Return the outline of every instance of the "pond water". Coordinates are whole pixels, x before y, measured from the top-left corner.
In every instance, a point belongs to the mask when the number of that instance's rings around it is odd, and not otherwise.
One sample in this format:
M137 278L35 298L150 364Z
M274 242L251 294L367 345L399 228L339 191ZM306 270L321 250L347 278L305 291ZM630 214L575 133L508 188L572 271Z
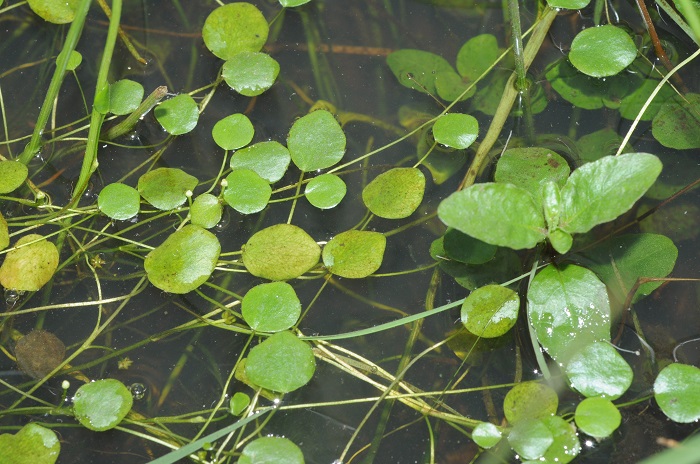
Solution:
M82 66L67 74L43 139L47 142L29 164L31 181L51 197L55 210L33 208L17 198L33 198L26 187L0 198L0 210L9 223L12 242L31 230L61 244L61 264L54 278L36 293L5 290L0 361L0 432L14 433L31 420L54 430L62 441L59 462L139 463L149 461L238 420L228 412L229 400L238 391L252 396L261 407L274 404L278 409L200 453L201 462L236 462L242 446L256 436L286 436L302 450L306 463L415 463L516 462L515 454L505 442L486 452L471 441L472 419L506 426L502 401L515 382L543 379L528 334L524 305L516 326L500 338L478 340L473 335L452 336L462 328L459 305L419 321L345 339L312 340L317 367L310 382L273 403L232 374L244 352L261 342L240 319L239 297L264 280L247 273L238 253L256 231L290 220L323 245L341 232L357 228L385 233L387 242L381 266L373 276L357 279L330 276L321 265L290 282L301 303L303 317L295 327L305 336L343 334L372 327L461 300L470 292L431 257L431 244L446 232L436 213L439 203L457 189L490 124L500 92L513 65L507 58L479 86L479 93L451 109L475 116L480 126L477 144L463 151L440 146L431 158L433 173L424 164L420 167L427 180L423 202L405 219L370 218L362 198L363 188L378 175L395 167L414 167L433 142L427 130L393 143L440 112L451 102L402 85L387 64L387 55L401 49L418 49L441 56L453 65L464 42L480 34L492 34L502 49L510 45L510 31L501 2L446 0L317 0L296 9L281 10L277 0L251 0L272 25L265 49L282 67L276 83L259 97L244 97L222 83L211 93L223 62L204 47L200 30L216 2L140 1L125 4L121 26L148 63L143 66L118 42L108 81L127 78L143 84L146 94L165 84L171 94L191 92L202 109L196 129L184 135L170 138L150 111L127 135L98 145L99 166L70 222L65 210L59 222L45 223L47 217L68 203L82 167L90 103L107 28L105 13L93 4L77 49L83 56ZM119 181L135 187L141 174L158 167L180 168L200 180L194 196L207 191L229 162L210 135L214 123L232 113L245 113L256 128L253 143L272 140L285 144L290 126L321 99L335 106L348 142L343 164L384 146L380 152L337 171L347 186L347 195L336 208L320 210L301 197L291 201L301 174L291 167L273 187L272 201L261 213L242 215L226 205L221 221L212 229L224 254L212 276L198 290L179 295L160 290L144 279L144 257L180 226L187 215L186 207L164 215L143 203L137 219L115 222L91 209L104 185ZM634 305L617 337L622 301L616 303L612 337L636 375L630 389L617 401L623 422L610 438L599 440L579 433L582 451L574 463L632 463L665 449L659 439L682 440L698 428L669 421L654 401L652 387L657 371L673 360L675 346L699 337L698 284L670 281ZM547 107L531 116L509 118L488 157L494 161L505 147L538 145L560 153L574 168L590 160L584 136L604 129L624 137L632 121L621 116L614 89L600 109L581 109L563 98L545 77L553 62L563 59L577 31L592 26L593 8L559 14L529 71L533 87L533 104ZM0 9L0 82L6 132L0 155L18 157L31 134L68 28L43 22L26 5L11 1ZM631 140L635 151L655 153L665 165L657 185L628 213L576 240L573 253L598 239L630 232L661 233L671 238L679 251L672 277L698 278L698 190L675 198L638 225L635 216L656 205L699 177L697 150L671 150L652 138L651 121L642 121ZM120 380L134 395L133 412L116 429L97 433L80 426L67 412L51 409L62 402L62 381L69 380L67 405L84 378ZM34 329L50 330L65 346L72 367L35 386L38 382L19 370L13 358L16 339ZM535 251L509 253L510 264L474 271L460 282L500 283L524 275L510 287L524 295ZM558 414L570 421L581 398L554 367L552 385L559 394ZM675 64L698 48L668 21L658 21L662 38L676 51ZM634 34L644 55L654 60L636 12L628 5L614 4L614 11ZM402 390L417 394L410 405L376 398L398 379ZM675 352L679 362L698 366L700 345L689 341ZM695 63L680 71L685 92L697 91L700 74ZM538 6L527 1L521 7L523 31L533 26ZM477 181L490 181L494 165L485 162ZM614 155L613 136L597 150ZM120 119L107 117L105 129ZM542 259L556 256L549 248Z

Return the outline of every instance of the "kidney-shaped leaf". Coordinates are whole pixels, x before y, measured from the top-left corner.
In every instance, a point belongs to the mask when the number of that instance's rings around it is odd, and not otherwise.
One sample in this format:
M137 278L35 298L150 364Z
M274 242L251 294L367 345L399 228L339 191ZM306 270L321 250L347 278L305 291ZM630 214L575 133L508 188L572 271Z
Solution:
M539 272L532 281L528 294L528 315L539 342L553 359L561 363L567 363L571 356L584 347L594 342L609 340L611 323L610 318L610 309L606 287L591 270L575 265L565 265L560 268L550 264Z
M3 458L3 462L10 464L52 464L56 462L60 452L60 441L53 431L36 423L32 422L25 425L14 435L5 433L0 436L0 454Z
M247 270L255 276L277 281L286 280L298 277L311 269L318 263L321 253L320 247L305 231L296 226L288 224L278 224L258 231L250 238L243 248L242 259Z
M401 219L409 216L421 205L425 189L425 175L417 168L394 168L381 174L374 179L363 189L362 196L363 202L371 212L377 216L388 219Z
M442 116L436 121L433 127L433 134L435 141L446 146L457 149L466 149L475 141L478 135L478 121L472 116L466 114L456 113L450 113Z
M157 168L146 173L139 178L137 185L137 189L143 198L157 209L164 210L171 210L183 204L187 199L187 192L193 190L198 183L197 178L177 168Z
M560 222L560 227L570 233L579 233L586 232L595 226L612 220L629 210L640 197L652 186L662 169L662 164L656 156L646 153L629 153L618 156L602 158L596 161L585 164L574 171L561 190L562 212Z
M515 249L531 248L546 238L545 221L540 207L536 205L533 199L525 190L510 184L485 183L474 185L452 194L440 203L438 210L438 216L445 224L473 237L493 245L509 247Z
M235 55L224 63L222 71L222 76L229 86L242 95L250 97L259 95L270 88L274 83L279 73L280 67L277 61L269 55L259 52L242 52Z
M291 159L289 152L285 146L275 141L267 141L257 143L237 151L233 155L230 162L230 166L233 170L240 169L249 169L254 171L261 177L270 183L278 182L284 175L290 163Z
M132 187L121 183L112 183L103 188L98 197L98 209L113 220L125 220L130 219L138 214L140 207L140 196L138 191Z
M339 234L334 237L325 245L322 255L324 264L331 273L347 278L362 278L370 275L379 269L383 259L386 243L386 239L383 234L371 231L350 230Z
M509 331L516 321L520 305L520 300L518 294L512 290L499 285L488 285L471 292L463 303L461 310L461 319L466 328L475 335L486 338L492 338L500 336Z
M146 257L144 264L149 281L155 286L167 292L179 294L187 293L195 289L205 282L213 272L217 262L221 248L218 240L215 235L199 226L190 224L173 233L159 246L150 252Z
M629 365L616 350L608 342L596 342L585 347L571 357L566 367L566 373L572 387L587 397L603 397L613 400L618 398L624 394L630 386L633 379L633 371Z
M190 132L196 127L199 116L199 109L197 104L191 96L187 94L182 94L176 96L161 103L154 109L154 115L165 131L172 135L181 135Z
M250 443L242 450L240 458L237 462L241 464L304 464L304 459L303 454L299 447L287 438L281 437L264 436L256 439Z
M10 193L22 185L28 175L28 168L22 163L18 161L8 160L0 161L0 194Z
M335 118L331 113L325 110L316 110L296 120L292 126L288 135L287 144L292 160L298 168L305 172L328 168L339 162L345 153L346 139L344 132Z
M218 7L206 18L202 31L202 37L207 48L215 55L223 60L227 60L239 53L245 51L259 52L267 40L269 32L268 22L258 8L248 2L235 2Z
M578 70L587 75L598 78L612 76L620 72L635 60L637 53L637 48L632 39L624 29L609 24L582 30L572 41L569 59Z
M73 408L76 419L85 427L94 431L104 431L116 427L130 410L133 403L133 398L131 393L124 384L115 379L102 379L81 386L73 398Z
M272 282L260 284L250 289L243 298L241 304L241 312L244 319L253 330L261 332L277 332L291 328L297 321L301 313L301 304L292 286L284 282Z
M36 234L29 234L20 238L15 244L15 248L8 252L0 269L0 284L6 289L22 291L37 291L52 278L58 266L59 254L55 244L46 240L43 236Z
M268 204L272 191L269 183L255 172L249 169L236 169L229 174L226 179L227 185L223 193L223 197L227 204L242 214L251 214L256 213L264 209Z
M286 331L274 334L255 347L251 349L245 363L245 373L249 380L260 387L274 391L284 393L290 392L303 386L311 379L315 370L315 360L313 352L310 346L290 332Z
M700 390L698 386L700 382L700 369L694 366L678 363L674 363L665 367L659 374L654 383L654 396L662 411L672 420L682 423L690 423L700 421Z
M600 439L610 436L621 424L621 415L618 409L609 399L596 397L584 399L577 407L575 413L575 422L579 429L590 436Z

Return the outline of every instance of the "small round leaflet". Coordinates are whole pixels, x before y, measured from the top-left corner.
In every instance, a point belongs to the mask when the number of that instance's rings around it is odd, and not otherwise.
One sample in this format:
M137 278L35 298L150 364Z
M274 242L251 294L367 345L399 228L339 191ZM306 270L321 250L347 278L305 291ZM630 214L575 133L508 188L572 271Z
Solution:
M324 174L312 179L307 185L304 192L307 199L312 205L320 209L328 209L337 206L347 193L347 187L344 181L339 177L333 174Z
M3 462L14 464L54 464L58 458L61 448L59 439L53 431L34 422L31 422L23 426L15 435L5 433L0 435L0 454L3 458Z
M350 230L339 234L334 237L325 245L322 255L324 264L331 273L347 278L361 278L369 276L379 268L382 262L386 245L386 239L384 235L378 232L368 231Z
M228 60L238 53L246 51L259 52L267 40L269 29L268 22L258 8L248 2L234 2L216 8L207 18L202 29L202 37L207 48L215 55L224 60Z
M223 211L223 206L217 197L207 192L196 197L190 209L191 220L194 225L198 225L206 229L210 229L220 222Z
M235 152L230 161L230 166L233 170L240 169L249 169L255 172L269 183L273 183L279 181L284 175L291 161L291 157L287 148L278 142L274 141L266 141L251 145Z
M244 393L240 392L236 392L231 398L229 404L229 409L230 413L237 416L243 413L246 408L250 405L251 400L250 396Z
M116 220L125 220L130 219L138 214L140 206L140 196L138 191L132 187L121 183L112 183L103 188L98 197L98 209L110 218Z
M28 175L28 168L22 163L18 161L6 160L4 161L0 161L0 194L10 193L22 185Z
M226 180L228 184L223 193L223 197L227 204L242 214L251 214L256 213L264 209L267 205L271 195L272 190L268 182L262 178L255 172L249 169L238 169L233 171L227 176Z
M621 28L609 24L582 30L573 40L569 54L569 59L573 66L586 75L599 78L612 76L620 72L633 62L637 55L637 49L631 37Z
M534 381L530 381L517 384L505 395L503 406L504 414L509 423L514 424L527 419L537 419L547 417L556 413L558 406L558 397L556 392L550 387L544 384Z
M250 443L244 448L238 461L239 464L304 464L304 459L303 454L299 447L287 438L266 436L258 438Z
M173 209L183 204L187 199L187 192L193 190L198 183L197 178L177 168L157 168L142 175L139 179L137 185L137 189L143 198L149 203L156 208L165 211Z
M482 287L470 293L462 305L461 314L461 321L472 334L486 338L492 338L500 336L509 331L516 322L520 304L520 300L518 294L512 290L496 284Z
M700 369L694 366L678 363L673 363L661 370L654 383L654 396L662 411L672 420L681 423L690 423L700 421L700 390L698 386L700 382Z
M243 263L248 271L255 276L277 281L287 280L298 277L311 269L318 263L321 253L320 247L305 231L298 227L290 224L277 224L261 230L254 234L243 247L242 254Z
M37 291L47 283L53 276L58 266L59 254L55 244L46 240L43 236L36 234L29 234L22 237L15 243L15 247L21 247L10 250L7 254L4 261L0 267L0 284L6 289L22 291Z
M596 438L604 438L609 436L621 425L621 415L619 411L611 401L607 399L598 397L587 398L580 402L575 411L575 420L576 424L580 430L589 435Z
M261 94L273 85L279 73L280 67L277 61L265 53L257 52L242 52L235 55L224 64L222 71L222 76L229 86L242 95L250 97L256 96Z
M626 392L633 380L633 372L630 366L618 352L607 342L595 342L585 347L580 351L572 356L566 367L566 372L572 387L587 397L603 397L613 400L618 398Z
M248 144L252 141L254 134L254 128L251 122L247 116L240 113L236 113L228 116L218 121L214 126L212 130L212 136L216 144L220 147L226 150L234 150L242 147Z
M73 409L76 419L85 427L94 431L104 431L116 427L130 410L133 403L133 398L131 393L124 384L115 379L102 379L83 385L78 389L73 399Z
M512 448L523 458L531 460L536 460L543 456L550 447L554 441L552 433L546 425L540 419L526 419L515 424L508 435L508 441Z
M502 439L502 433L500 429L490 422L481 422L472 430L472 438L476 444L485 449L488 449L496 445Z
M341 160L345 152L346 142L345 134L339 124L331 113L325 110L316 110L296 120L290 129L287 141L287 146L290 152L292 161L301 171L308 172L323 169L333 166Z
M140 83L127 79L122 79L111 84L104 88L96 99L95 104L96 108L103 113L111 113L117 115L125 115L130 113L137 109L144 95L144 88Z
M433 127L433 135L436 142L452 148L461 149L466 149L475 141L478 135L478 121L472 116L459 113L450 113L442 116L436 121Z
M243 298L241 304L241 311L243 318L250 327L257 332L277 332L291 328L297 321L301 313L301 304L292 286L284 282L272 282L260 284L250 289Z
M154 115L165 131L172 135L181 135L189 132L193 130L197 124L199 115L199 110L198 106L192 97L186 94L181 94L163 102L154 109Z
M315 359L311 347L288 330L274 334L255 347L251 349L245 363L245 373L249 380L256 385L274 391L284 393L294 391L309 382L315 370Z
M425 175L417 168L394 168L379 175L364 188L362 194L363 202L371 212L377 216L387 219L400 219L410 216L418 207L422 201L425 188Z
M39 16L46 21L56 24L66 24L72 22L75 16L76 11L79 5L79 0L29 0L28 2L31 9Z

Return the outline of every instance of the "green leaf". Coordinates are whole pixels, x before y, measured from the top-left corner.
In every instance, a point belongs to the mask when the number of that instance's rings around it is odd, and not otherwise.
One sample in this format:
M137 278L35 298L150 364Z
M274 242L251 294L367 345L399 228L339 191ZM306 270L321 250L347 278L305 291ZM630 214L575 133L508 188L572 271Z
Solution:
M436 74L434 82L438 96L443 100L451 102L457 100L463 101L472 96L473 96L476 90L476 86L471 87L470 91L463 95L463 94L469 86L457 73L452 70Z
M242 253L243 263L248 271L255 276L277 281L293 279L300 276L318 264L321 253L320 247L305 231L296 226L288 224L278 224L259 231L252 236L243 248Z
M432 53L420 50L410 49L403 49L391 53L387 57L387 63L393 73L401 84L406 87L425 93L436 94L437 90L435 84L435 76L442 72L454 73L452 66L443 58Z
M377 216L388 219L400 219L410 216L421 204L425 188L425 175L417 168L394 168L379 175L374 179L363 189L362 196L363 202L371 212Z
M345 152L346 142L345 134L337 121L331 113L325 110L316 110L296 120L290 130L287 140L287 144L292 160L301 171L308 172L323 169L333 166L341 160Z
M227 185L223 193L223 197L227 204L242 214L252 214L263 210L267 205L271 196L272 190L268 182L253 171L248 169L236 169L229 174L226 179Z
M500 285L488 285L477 289L468 295L461 308L461 321L471 333L484 338L494 338L505 334L512 328L516 321L520 305L520 299L516 292Z
M29 291L37 291L47 283L53 276L58 266L59 254L55 244L46 240L43 236L36 234L29 234L20 238L6 255L4 261L0 267L0 283L6 290Z
M187 199L187 192L191 192L197 185L198 181L196 177L192 176L177 168L157 168L146 173L139 178L137 185L137 189L143 198L155 208L166 211L176 208L184 203Z
M98 197L98 209L113 220L127 220L132 218L138 214L140 207L140 196L138 191L132 187L121 183L112 183L103 188Z
M125 115L130 113L137 109L143 99L144 89L140 83L127 79L122 79L111 84L104 88L96 98L95 103L96 108L102 113L112 113L116 115Z
M529 192L538 204L542 200L542 188L549 182L553 182L560 187L564 185L570 173L569 165L565 159L551 150L541 147L527 147L523 148L513 148L506 150L498 160L494 177L495 182L513 184Z
M322 254L324 264L331 273L347 278L362 278L371 275L381 266L386 245L386 237L379 232L350 230L336 235L324 246Z
M267 40L269 32L268 22L258 8L248 2L235 2L218 7L206 18L202 30L202 37L207 48L215 55L224 60L228 60L238 53L246 51L257 52L261 50Z
M645 79L640 86L622 99L619 110L621 117L632 120L636 118L649 97L659 83L657 79ZM675 93L669 84L665 84L655 97L639 120L648 121L653 119L663 104L674 97Z
M610 436L621 424L621 415L618 409L610 400L596 397L594 398L585 398L577 407L575 413L575 422L579 429L585 433L595 438L600 439Z
M66 71L73 71L79 67L82 62L83 57L78 51L72 50L68 59L66 67ZM59 52L59 56L56 61L58 62L58 60L61 55ZM0 0L0 6L2 3Z
M56 24L64 24L72 22L75 16L75 13L78 7L79 0L29 0L28 3L31 9L39 16L46 21Z
M501 441L502 437L502 433L500 429L492 423L486 422L481 422L473 429L471 438L476 444L482 448L487 449L491 448Z
M554 440L553 434L543 421L536 419L526 419L515 424L508 436L508 441L510 445L522 458L530 460L537 460L542 457L552 444Z
M478 121L472 116L459 113L449 113L440 117L435 123L432 130L436 142L457 149L466 149L475 141L478 135Z
M673 421L683 423L690 423L700 421L700 390L698 386L700 382L700 369L694 366L678 363L673 363L661 370L654 383L654 396L661 410Z
M172 135L181 135L190 132L196 127L199 115L199 110L198 106L192 97L186 94L182 94L174 97L159 104L154 110L154 115L165 131Z
M546 238L545 223L541 208L536 205L533 199L525 190L510 184L484 183L474 185L452 194L440 203L438 210L438 216L446 225L492 245L505 246L515 249L531 248Z
M261 94L270 88L274 83L279 73L280 67L278 62L266 53L247 51L236 54L225 62L222 71L222 76L229 86L242 95L250 97L256 96Z
M652 135L658 142L667 147L678 149L700 148L700 94L694 93L686 93L683 97L675 96L665 101L654 118L652 124Z
M564 254L568 252L571 248L573 244L573 237L567 232L557 227L552 229L548 230L548 238L553 248L559 253Z
M633 371L629 365L613 346L606 342L595 342L585 347L571 357L566 367L566 373L572 387L587 397L603 397L613 400L618 398L624 394L630 386L633 379Z
M554 439L553 443L547 450L539 462L550 463L565 464L572 461L581 452L581 447L575 427L558 416L553 416L541 419L541 420L550 431Z
M576 69L566 60L560 60L547 69L545 76L555 91L565 100L582 109L619 108L621 99L628 93L629 83L629 78L621 75L610 77L603 80L587 76Z
M28 174L28 168L22 163L18 161L9 160L0 161L0 194L5 194L10 193L22 185L27 178Z
M516 424L525 420L545 418L556 413L558 406L558 397L556 392L550 387L542 383L534 381L526 381L516 385L505 395L503 406L504 415L510 424Z
M576 10L585 8L590 2L590 0L547 0L548 5L553 8L560 8Z
M603 157L615 154L623 139L617 132L609 128L605 128L580 137L576 142L579 153L581 162L584 163L595 161Z
M569 59L576 68L586 75L599 78L616 75L633 62L637 55L637 49L634 42L624 29L609 24L601 26L588 28L578 33L571 43L571 49L569 53Z
M649 188L655 181L662 169L662 164L656 156L645 153L629 153L614 157L608 157L583 165L574 171L561 191L562 211L560 227L569 233L579 233L586 232L595 226L612 220L629 210L634 204Z
M115 379L102 379L80 386L73 398L73 409L76 419L85 427L94 431L105 431L113 428L118 425L130 410L133 403L133 398L131 393L124 384Z
M646 233L622 235L611 238L592 248L588 249L581 254L587 267L597 274L606 285L619 304L624 303L629 293L639 277L665 277L670 274L674 267L679 251L670 239L662 235ZM649 282L640 286L632 299L633 303L648 295L664 282Z
M304 460L303 453L296 444L286 438L278 437L265 436L256 439L245 446L238 461L239 464L304 464ZM279 1L284 2L284 0Z
M250 327L257 332L278 332L291 328L297 321L301 313L301 304L292 286L284 282L272 282L260 284L250 289L243 298L241 304L241 311L243 318Z
M431 254L439 263L440 268L455 279L458 284L470 290L474 290L479 287L489 284L508 281L521 273L521 264L517 255L513 250L506 248L497 248L496 253L493 259L483 264L471 265L449 260L446 256L441 244L437 255L433 252L433 248L431 245ZM442 242L442 237L432 243Z
M211 275L216 265L221 248L216 236L199 226L190 224L173 233L159 246L150 252L145 258L144 267L149 280L156 287L167 292L179 294L188 293L203 284Z
M496 253L497 247L486 243L463 233L455 229L448 229L444 236L443 242L444 252L448 258L467 264L483 264L493 259Z
M584 347L594 342L609 340L611 323L610 318L610 309L606 287L591 270L575 265L565 265L560 268L550 264L539 272L532 281L528 294L528 317L540 343L553 359L560 363L567 363L571 356Z
M237 113L228 116L218 121L214 126L212 130L212 136L216 144L225 150L234 150L243 147L252 141L254 134L254 128L249 118L245 114Z
M200 226L206 229L209 229L213 227L221 221L223 210L223 206L217 197L207 192L196 197L191 206L190 212L192 224Z
M498 58L500 54L496 37L491 34L482 34L473 37L463 44L458 53L456 59L456 67L459 74L470 81L474 81L482 75Z
M250 396L244 393L240 392L236 392L231 398L229 404L229 410L232 414L237 416L243 413L248 406L250 405L251 401Z
M9 235L9 231L7 222L1 212L0 215L0 250L3 250L9 246L10 240Z
M267 141L257 143L237 151L232 156L230 163L231 169L249 169L254 171L261 177L271 183L279 181L284 175L291 161L291 157L288 149L278 142L274 141Z
M651 215L646 217L640 224L640 229L642 232L662 234L677 242L695 240L700 234L700 228L698 228L698 219L700 216L700 208L693 199L685 200L679 199L657 210ZM638 211L638 217L649 209L649 206L645 204L640 207Z
M245 364L245 373L250 381L259 386L274 391L284 393L291 392L305 385L312 377L315 370L315 359L311 347L288 330L273 335L251 349Z
M24 425L15 435L6 433L0 435L0 456L3 456L3 464L54 464L60 455L60 442L56 434L50 429L33 422Z
M346 195L347 189L345 182L339 177L333 174L323 174L312 179L306 186L304 193L308 201L314 206L320 209L325 209L332 208L338 205Z

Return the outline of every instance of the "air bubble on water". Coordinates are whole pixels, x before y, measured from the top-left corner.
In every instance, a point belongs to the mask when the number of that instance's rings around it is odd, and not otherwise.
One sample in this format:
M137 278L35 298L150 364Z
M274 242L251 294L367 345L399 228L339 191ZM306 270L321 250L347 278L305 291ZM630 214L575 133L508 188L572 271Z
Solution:
M132 383L128 388L132 395L135 400L139 400L143 398L145 396L147 388L142 384L140 383Z

